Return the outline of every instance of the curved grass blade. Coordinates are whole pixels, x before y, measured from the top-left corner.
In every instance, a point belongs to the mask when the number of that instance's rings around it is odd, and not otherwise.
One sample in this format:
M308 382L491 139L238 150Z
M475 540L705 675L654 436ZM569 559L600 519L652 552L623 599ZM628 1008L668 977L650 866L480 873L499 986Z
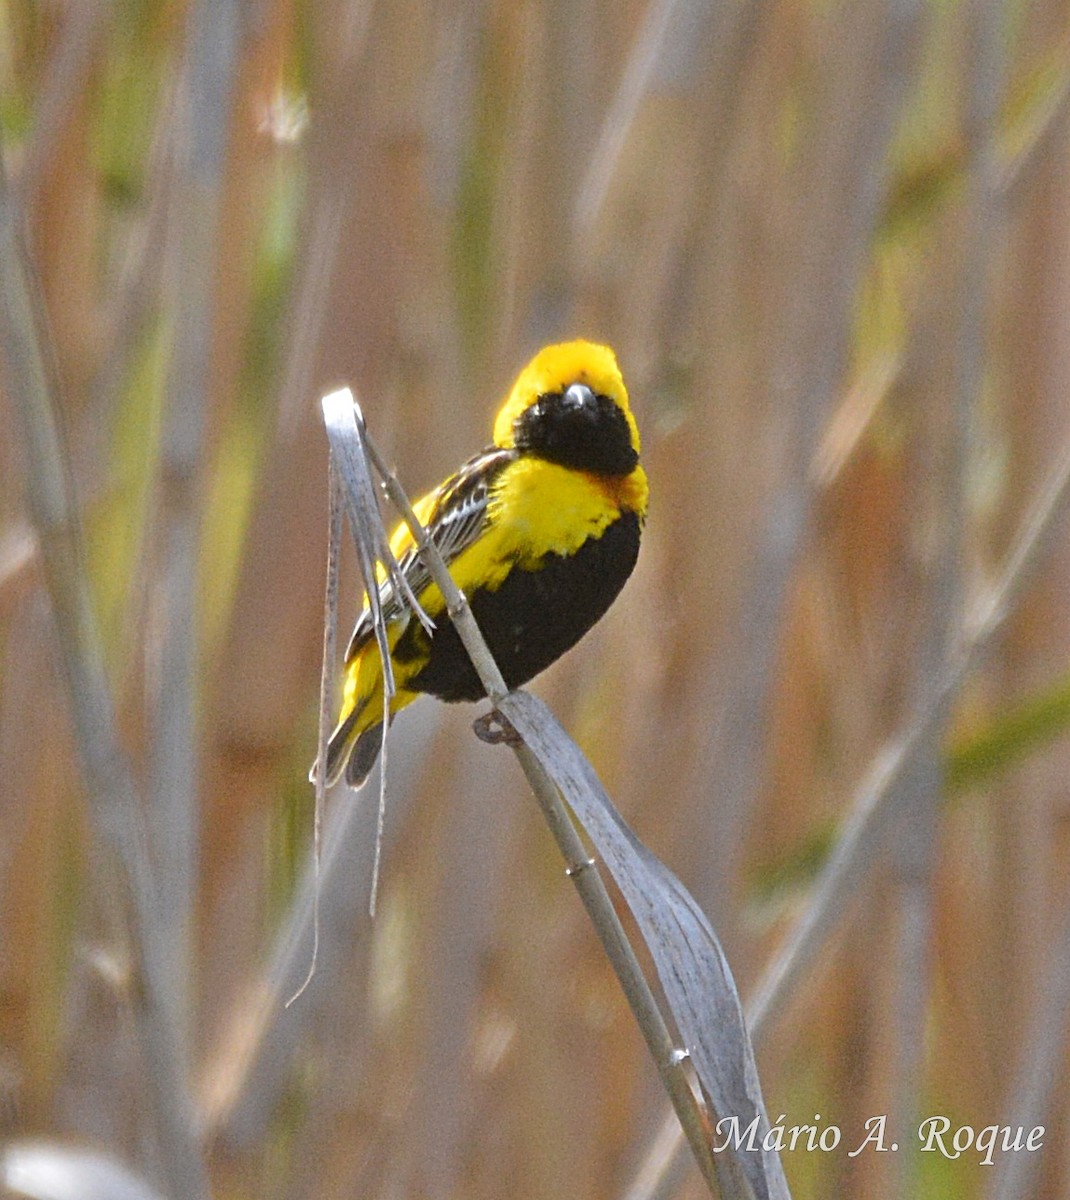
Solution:
M735 983L718 939L704 914L678 879L637 838L616 809L585 757L543 703L528 693L514 691L498 702L498 709L535 754L592 840L634 915L653 958L669 1009L689 1054L714 1123L723 1122L713 1144L722 1142L734 1116L745 1141L736 1158L756 1198L784 1198L790 1196L777 1154L761 1147L769 1128L752 1049ZM754 1138L747 1140L744 1132L756 1121Z

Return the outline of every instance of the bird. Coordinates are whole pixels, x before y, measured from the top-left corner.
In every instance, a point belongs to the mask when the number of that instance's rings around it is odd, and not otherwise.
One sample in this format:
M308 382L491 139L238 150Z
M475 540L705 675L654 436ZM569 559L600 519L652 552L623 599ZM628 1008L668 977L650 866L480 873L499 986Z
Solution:
M573 647L609 609L635 567L648 504L648 480L640 461L640 436L615 354L610 347L581 339L543 347L520 373L495 417L491 444L412 506L463 594L510 691L524 685ZM425 693L447 702L476 701L486 693L404 521L393 532L389 544L410 590L434 626L429 630L385 576L378 585L396 689L390 703L391 716ZM335 783L344 772L348 786L361 787L379 757L385 715L382 665L367 596L346 651L342 703L326 752L326 784Z

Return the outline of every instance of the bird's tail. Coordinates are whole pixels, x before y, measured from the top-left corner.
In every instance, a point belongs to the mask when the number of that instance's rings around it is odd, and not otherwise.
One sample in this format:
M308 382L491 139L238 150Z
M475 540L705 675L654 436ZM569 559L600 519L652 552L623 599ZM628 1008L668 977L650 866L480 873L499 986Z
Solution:
M380 721L363 731L353 742L346 761L345 774L346 781L349 786L356 789L363 785L378 759L382 745L383 723Z
M364 782L374 766L380 751L382 739L382 722L378 721L366 728L360 729L360 719L366 706L360 705L350 712L331 734L326 751L326 786L331 786L340 778L344 769L347 785L358 789ZM318 758L309 772L309 780L315 783L319 770Z

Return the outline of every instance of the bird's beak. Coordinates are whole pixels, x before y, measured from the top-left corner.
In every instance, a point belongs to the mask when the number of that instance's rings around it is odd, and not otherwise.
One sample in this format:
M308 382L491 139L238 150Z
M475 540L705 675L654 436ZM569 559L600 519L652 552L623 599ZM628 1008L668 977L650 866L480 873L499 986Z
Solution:
M563 408L570 413L583 414L592 418L596 416L598 411L597 399L591 388L586 385L578 383L572 383L562 394Z

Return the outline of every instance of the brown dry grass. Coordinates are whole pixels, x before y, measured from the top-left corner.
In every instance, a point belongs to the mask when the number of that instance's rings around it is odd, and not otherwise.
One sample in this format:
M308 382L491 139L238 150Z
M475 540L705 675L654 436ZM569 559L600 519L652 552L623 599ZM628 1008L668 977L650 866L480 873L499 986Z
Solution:
M1069 29L1063 4L767 3L416 3L38 5L8 0L0 27L6 218L22 230L41 294L98 643L159 891L154 906L194 1123L143 1055L154 1017L128 966L140 949L104 814L115 797L81 759L50 606L58 597L46 563L11 339L0 414L0 1132L98 1147L155 1180L168 1173L159 1121L201 1148L213 1196L611 1197L632 1186L665 1114L653 1071L511 760L471 737L471 712L423 704L396 731L381 910L373 925L364 916L373 814L336 807L349 832L325 876L323 958L313 991L283 1012L270 982L301 977L310 945L284 946L303 909L326 534L325 442L315 399L348 381L411 491L425 488L484 442L497 398L535 345L583 332L617 347L642 429L654 500L639 571L604 624L538 684L643 839L676 869L713 917L747 996L808 909L829 849L875 762L951 679L966 617L1001 573L1036 497L1070 445ZM857 1142L866 1116L888 1113L901 1154L785 1154L794 1196L1062 1197L1070 1186L1066 1100L1068 890L1066 820L1070 547L1061 499L1005 620L935 708L887 799L887 833L869 848L826 936L761 1028L760 1064L771 1117L836 1124ZM911 1127L930 1112L970 1125L1045 1125L1044 1150L986 1167L916 1153ZM687 1170L673 1195L701 1194Z

